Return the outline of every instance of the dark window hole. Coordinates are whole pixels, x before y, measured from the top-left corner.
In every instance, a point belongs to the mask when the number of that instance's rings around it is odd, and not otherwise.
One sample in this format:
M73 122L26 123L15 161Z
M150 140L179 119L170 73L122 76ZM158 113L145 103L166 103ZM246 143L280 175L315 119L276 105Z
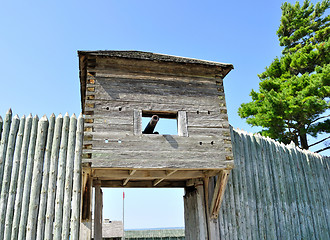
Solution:
M202 142L199 142L200 145L202 145Z

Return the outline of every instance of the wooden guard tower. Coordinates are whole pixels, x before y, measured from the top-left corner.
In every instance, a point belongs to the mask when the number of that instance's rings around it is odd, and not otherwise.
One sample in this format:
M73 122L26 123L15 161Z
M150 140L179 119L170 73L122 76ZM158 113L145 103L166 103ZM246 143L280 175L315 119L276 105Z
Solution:
M210 199L210 204L216 209L219 205L228 174L234 165L223 83L223 79L234 67L229 64L137 51L78 51L79 59L82 109L85 116L83 155L83 219L88 219L90 203L87 197L92 186L109 187L181 187L188 188L194 186L198 181L217 176L217 183L218 189ZM160 120L164 118L177 119L177 135L149 134L143 134L142 117L151 117L156 114Z

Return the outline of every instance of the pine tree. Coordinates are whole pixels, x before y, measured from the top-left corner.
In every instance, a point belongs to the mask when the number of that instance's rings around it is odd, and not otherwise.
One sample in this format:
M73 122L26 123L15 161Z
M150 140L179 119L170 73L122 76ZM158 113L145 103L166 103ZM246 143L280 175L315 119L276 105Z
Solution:
M252 98L251 102L242 104L238 112L240 117L245 118L250 125L263 127L262 134L285 143L293 142L298 146L307 150L310 146L307 140L308 134L314 137L321 133L330 133L330 119L328 114L330 106L330 15L323 16L330 6L330 0L324 0L314 5L307 0L305 0L302 6L297 2L293 5L286 2L281 6L282 12L281 23L277 32L280 44L283 48L282 57L276 57L269 67L263 73L258 75L260 79L259 88L259 92L252 90L250 94ZM320 142L322 142L330 137L327 137ZM321 150L330 148L329 146Z

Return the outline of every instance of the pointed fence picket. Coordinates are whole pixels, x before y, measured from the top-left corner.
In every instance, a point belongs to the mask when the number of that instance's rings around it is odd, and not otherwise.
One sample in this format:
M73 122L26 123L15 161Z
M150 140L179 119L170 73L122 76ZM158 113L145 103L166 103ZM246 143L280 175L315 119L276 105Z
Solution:
M45 116L40 119L36 116L32 119L30 114L26 119L24 115L21 119L17 116L13 117L10 109L4 119L0 118L0 224L0 239L78 239L79 235L81 187L81 158L84 120L81 114L77 120L75 114L70 118L67 113L64 118L60 115L55 121L55 115L51 115L49 119ZM59 203L55 203L55 195L59 191Z

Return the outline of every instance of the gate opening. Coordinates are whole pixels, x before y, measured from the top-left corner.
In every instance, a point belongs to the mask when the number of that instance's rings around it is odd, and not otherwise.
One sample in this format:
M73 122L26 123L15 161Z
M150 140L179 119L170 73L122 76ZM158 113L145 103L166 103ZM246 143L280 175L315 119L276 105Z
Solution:
M183 202L184 188L101 188L102 190L103 201L102 220L102 234L103 239L109 239L111 234L112 239L122 239L123 234L125 234L125 239L136 239L141 238L143 234L167 234L169 238L171 234L175 234L176 239L184 239L184 211ZM114 238L117 233L118 237ZM92 204L96 204L94 200ZM93 216L95 216L94 211L93 212ZM96 200L94 195L93 199ZM180 235L183 237L178 237Z

